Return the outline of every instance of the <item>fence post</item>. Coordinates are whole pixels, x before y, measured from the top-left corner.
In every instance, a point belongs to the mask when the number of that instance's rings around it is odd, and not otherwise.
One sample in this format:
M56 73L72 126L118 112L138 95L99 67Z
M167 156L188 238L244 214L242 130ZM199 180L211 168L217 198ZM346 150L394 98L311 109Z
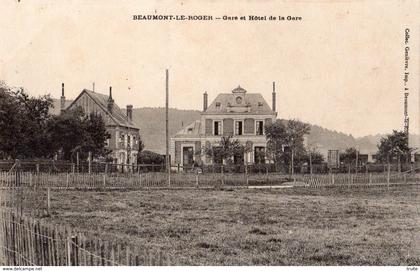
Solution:
M248 171L248 166L246 162L245 167L245 174L246 184L247 188L249 188L249 184Z
M92 156L90 151L89 150L88 157L88 173L91 174L91 164Z
M71 257L70 255L71 266L78 266L78 240L77 235L72 235L70 238L71 241L70 252Z
M199 188L199 174L197 169L196 172L196 188Z
M47 214L50 215L50 211L51 203L50 205L51 200L50 197L50 187L48 187L47 190Z
M106 174L104 174L103 177L103 187L106 188Z
M221 168L222 182L222 186L224 186L224 168L222 163Z
M139 186L142 187L142 177L140 171L139 174Z
M369 173L369 187L371 185L372 181L372 173Z
M21 180L21 168L19 159L16 159L16 175L15 186L20 186Z
M67 253L67 266L71 266L72 265L71 256L71 247L72 249L71 237L69 236L67 236L67 247L66 245ZM69 234L69 233L66 229L65 233Z
M77 172L79 172L79 152L76 153L76 158Z
M29 174L29 186L32 187L32 178L33 176L31 171Z
M66 188L70 187L69 186L69 175L67 172L66 177Z
M390 163L388 163L387 168L387 190L389 190L390 178Z
M332 184L335 185L335 178L333 173L332 176Z

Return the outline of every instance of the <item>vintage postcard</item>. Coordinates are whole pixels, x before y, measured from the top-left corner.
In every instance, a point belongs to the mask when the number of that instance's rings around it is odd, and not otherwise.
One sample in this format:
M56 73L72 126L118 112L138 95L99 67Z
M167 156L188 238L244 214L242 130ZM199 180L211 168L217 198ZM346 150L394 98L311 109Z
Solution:
M31 267L33 271L51 267L137 266L269 266L277 268L295 266L401 266L407 270L416 270L420 264L420 76L420 2L416 0L363 1L357 0L246 1L192 0L155 1L115 0L100 1L88 0L57 1L3 0L0 5L0 264L5 268Z

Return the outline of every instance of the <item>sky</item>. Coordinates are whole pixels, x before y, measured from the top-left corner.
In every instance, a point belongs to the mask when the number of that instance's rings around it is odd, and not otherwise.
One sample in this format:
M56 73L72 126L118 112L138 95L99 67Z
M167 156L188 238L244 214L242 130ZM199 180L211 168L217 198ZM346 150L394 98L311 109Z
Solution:
M403 128L404 37L406 28L410 29L409 48L409 110L411 131L420 135L419 68L419 1L228 1L103 1L85 0L55 1L5 0L0 3L2 14L0 21L0 80L11 86L22 86L32 95L50 94L57 99L61 93L61 82L65 83L66 98L73 99L85 88L92 89L93 81L97 92L108 93L109 86L113 86L113 97L120 108L132 103L136 107L163 107L165 103L165 69L169 69L170 108L202 110L202 93L208 91L210 103L218 93L229 92L239 85L252 93L259 92L271 103L272 81L276 82L278 117L297 119L355 136L384 133ZM133 15L146 15L150 14L209 15L214 17L231 16L300 16L302 21L226 21L222 20L200 21L147 21L133 20Z

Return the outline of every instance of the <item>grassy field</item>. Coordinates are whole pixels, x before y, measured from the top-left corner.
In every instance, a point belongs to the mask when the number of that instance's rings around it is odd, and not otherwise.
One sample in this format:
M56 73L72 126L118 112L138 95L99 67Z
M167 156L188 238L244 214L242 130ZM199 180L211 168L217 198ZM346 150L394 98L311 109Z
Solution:
M44 220L92 232L109 239L117 239L135 244L139 247L161 250L172 259L170 264L179 265L420 265L420 186L415 186L393 187L389 192L385 188L309 190L305 189L258 190L196 190L190 189L176 190L110 191L52 191L52 215Z

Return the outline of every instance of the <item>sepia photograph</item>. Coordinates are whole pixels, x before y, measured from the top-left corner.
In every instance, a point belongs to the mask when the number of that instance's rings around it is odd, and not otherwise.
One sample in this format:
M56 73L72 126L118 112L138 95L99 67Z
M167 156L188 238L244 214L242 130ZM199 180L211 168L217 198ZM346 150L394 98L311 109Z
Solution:
M420 4L417 0L366 1L310 0L287 1L219 0L108 0L104 1L84 0L2 0L0 6L0 270L66 270L71 266L86 270L108 267L118 270L146 267L244 269L251 267L289 270L329 268L375 270L379 267L415 271L420 267Z

